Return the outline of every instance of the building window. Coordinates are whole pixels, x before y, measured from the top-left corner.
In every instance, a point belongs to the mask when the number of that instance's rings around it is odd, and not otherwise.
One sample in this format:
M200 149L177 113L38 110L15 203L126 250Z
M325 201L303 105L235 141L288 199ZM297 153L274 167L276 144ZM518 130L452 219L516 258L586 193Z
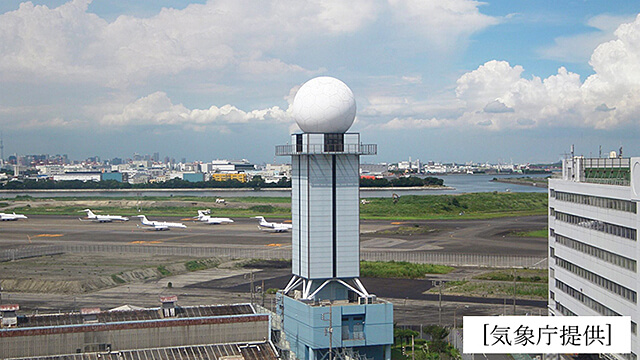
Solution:
M637 206L636 202L627 200L615 199L586 195L549 190L555 194L550 197L554 197L559 201L569 202L578 204L598 207L633 213L637 213Z
M556 288L561 291L579 301L588 307L602 315L607 316L621 316L620 314L612 310L606 306L584 294L583 292L577 290L561 281L556 279Z
M301 152L303 151L303 135L301 134L296 134L296 152L300 153Z
M563 259L559 257L556 257L556 264L568 271L596 285L633 303L637 303L637 293L634 291L599 275Z
M567 247L580 252L597 258L604 261L631 271L636 272L637 270L637 262L634 260L614 253L567 237L556 233L556 242ZM551 254L554 254L553 249Z
M364 327L364 315L344 315L342 318L342 340L365 340Z
M344 133L329 133L324 135L324 152L344 152Z
M637 237L636 230L634 229L618 225L608 223L597 220L560 212L555 210L555 216L556 220L582 227L625 238L631 240L636 241Z

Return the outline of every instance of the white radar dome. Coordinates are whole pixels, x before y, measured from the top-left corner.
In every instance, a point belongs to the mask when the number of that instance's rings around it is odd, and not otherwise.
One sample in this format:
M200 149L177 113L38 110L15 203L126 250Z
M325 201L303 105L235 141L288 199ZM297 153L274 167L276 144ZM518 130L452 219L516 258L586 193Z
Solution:
M350 128L354 121L356 112L356 105L354 96L350 88L340 80L332 77L317 77L306 82L298 91L294 99L292 110L295 121L303 132L308 133L344 133Z

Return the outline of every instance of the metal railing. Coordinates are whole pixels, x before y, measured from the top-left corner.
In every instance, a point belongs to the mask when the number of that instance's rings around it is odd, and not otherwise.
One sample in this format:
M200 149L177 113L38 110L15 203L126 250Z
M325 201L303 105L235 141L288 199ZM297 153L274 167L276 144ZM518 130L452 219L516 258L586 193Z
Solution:
M593 183L610 185L629 186L630 184L630 158L584 158L581 171L584 175L584 182Z
M282 156L304 154L346 154L369 155L373 155L377 154L377 144L345 144L341 146L332 145L327 148L324 144L314 144L298 145L295 144L291 145L277 145L275 152L276 156Z
M20 259L52 255L61 254L65 252L64 246L60 245L49 245L37 246L29 246L12 249L0 250L0 262L7 261L12 261Z

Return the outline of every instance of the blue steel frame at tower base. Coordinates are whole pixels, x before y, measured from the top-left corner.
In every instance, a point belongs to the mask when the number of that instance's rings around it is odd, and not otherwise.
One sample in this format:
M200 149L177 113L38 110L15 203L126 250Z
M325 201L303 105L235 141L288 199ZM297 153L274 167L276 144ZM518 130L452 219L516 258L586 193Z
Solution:
M318 360L328 351L330 339L334 350L342 348L351 348L367 358L378 360L390 360L391 348L393 341L393 307L391 303L377 299L376 303L360 305L353 303L335 301L333 305L302 302L280 293L277 294L278 312L283 318L283 328L286 338L297 358L303 360ZM330 326L332 327L332 336L328 335Z

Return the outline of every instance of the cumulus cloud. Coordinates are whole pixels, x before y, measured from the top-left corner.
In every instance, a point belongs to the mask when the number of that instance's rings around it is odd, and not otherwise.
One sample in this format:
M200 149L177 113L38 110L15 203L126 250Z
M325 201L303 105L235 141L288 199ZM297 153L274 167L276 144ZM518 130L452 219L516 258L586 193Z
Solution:
M181 10L164 8L156 15L145 19L122 15L110 23L87 10L91 0L73 0L55 8L25 2L18 9L0 15L0 78L22 81L30 78L66 81L96 82L113 87L122 87L155 75L177 74L186 70L233 70L250 74L302 72L307 70L296 64L288 64L282 60L269 57L265 53L278 47L289 46L306 37L320 33L339 34L354 32L375 19L378 7L366 0L345 2L336 0L319 0L308 2L288 1L256 4L248 0L211 0L204 4L192 4Z
M599 105L594 109L597 111L603 112L607 112L612 111L616 109L615 107L611 108L609 107L604 103L603 103Z
M433 109L425 108L422 116L416 114L420 108L420 101L411 101L407 103L384 101L372 102L366 111L370 114L386 115L393 118L385 126L389 128L414 127L418 128L437 124L441 126L476 126L493 130L541 127L581 127L599 129L608 129L631 125L640 125L640 14L633 22L620 25L615 32L615 39L601 44L594 50L589 63L593 68L594 74L582 81L579 75L561 67L554 75L544 78L533 76L526 78L522 76L524 69L521 65L512 65L505 61L492 60L463 75L456 81L455 102L451 101L450 113L432 117L423 115L433 113ZM423 118L429 118L429 121L415 121Z
M212 106L207 109L189 109L181 104L174 104L165 92L156 92L126 105L121 112L105 115L100 122L104 125L114 126L137 125L174 125L189 128L196 128L201 129L207 126L221 126L254 122L288 123L292 121L289 113L276 106L270 108L254 110L246 112L228 104L220 107Z
M566 36L555 38L553 45L539 49L538 52L544 58L567 62L582 63L587 61L597 46L605 42L615 39L614 31L622 24L632 22L635 17L623 16L615 16L604 14L589 18L586 25L594 29L587 33L578 34L571 36Z
M88 11L91 0L71 0L61 6L53 8L28 2L22 3L17 10L0 15L0 79L41 81L45 79L68 82L95 82L117 88L131 85L157 75L172 75L191 70L235 71L252 75L308 72L311 76L323 69L306 69L299 64L291 63L269 55L288 50L310 39L352 34L366 28L391 11L397 22L413 35L417 34L435 43L454 44L473 33L498 22L495 18L481 14L478 9L481 3L469 0L328 0L261 2L246 0L210 0L203 4L192 4L182 9L163 8L157 15L145 18L123 15L110 22ZM421 81L414 77L406 81Z
M507 106L499 100L494 100L486 105L483 110L486 113L505 113L514 112L514 109L511 108Z
M444 126L445 120L433 118L429 119L399 118L395 118L379 127L386 129L414 129L435 128L439 128Z
M442 49L450 49L462 42L466 41L467 37L490 26L497 24L501 21L497 18L482 14L478 8L484 3L470 0L388 0L391 7L393 18L399 23L411 29Z

